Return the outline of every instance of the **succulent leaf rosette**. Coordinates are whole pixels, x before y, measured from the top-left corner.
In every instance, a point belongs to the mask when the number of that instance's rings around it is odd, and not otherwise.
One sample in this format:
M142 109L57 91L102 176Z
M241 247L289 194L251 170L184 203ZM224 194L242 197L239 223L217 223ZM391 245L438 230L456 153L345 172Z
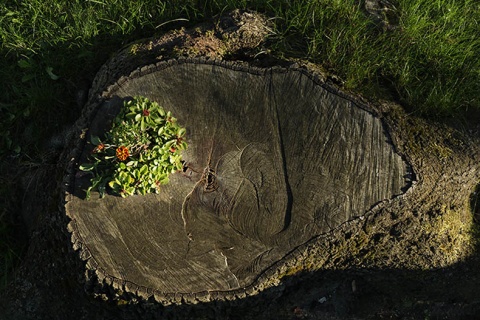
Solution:
M80 166L80 170L92 172L91 185L86 192L87 200L92 190L97 190L101 198L105 196L106 189L110 188L113 193L124 197L136 194L157 193L161 185L168 183L170 174L182 169L181 152L187 148L185 137L186 129L180 126L170 112L167 112L155 102L151 101L144 97L137 96L132 100L126 101L123 108L115 118L111 128L105 135L104 140L96 136L91 136L90 142L95 146L88 158L90 162Z

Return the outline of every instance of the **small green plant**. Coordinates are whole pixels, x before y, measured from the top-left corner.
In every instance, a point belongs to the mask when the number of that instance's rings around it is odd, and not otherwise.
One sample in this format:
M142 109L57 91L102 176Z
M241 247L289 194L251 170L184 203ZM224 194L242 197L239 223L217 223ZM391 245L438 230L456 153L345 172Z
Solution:
M136 97L124 103L124 107L113 121L112 128L107 132L103 140L96 136L91 136L91 142L94 146L89 158L92 162L81 165L79 169L93 173L91 184L86 193L87 200L92 190L97 190L102 198L108 186L113 193L124 197L136 194L157 193L161 185L168 183L170 174L182 169L181 151L186 149L187 145L184 140L186 129L179 126L175 118L155 102L150 101L144 97Z

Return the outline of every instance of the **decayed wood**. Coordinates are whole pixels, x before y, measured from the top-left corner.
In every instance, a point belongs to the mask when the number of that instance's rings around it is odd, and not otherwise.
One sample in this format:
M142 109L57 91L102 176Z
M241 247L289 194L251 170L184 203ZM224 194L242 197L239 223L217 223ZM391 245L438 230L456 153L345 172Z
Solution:
M158 195L134 196L124 199L112 196L85 201L84 191L88 185L88 177L77 171L73 191L67 198L66 211L72 220L71 229L94 266L104 275L165 294L237 290L254 284L262 273L297 247L319 235L327 233L347 221L362 216L378 203L403 193L408 186L409 167L395 151L381 121L363 104L318 81L309 72L293 69L254 69L223 63L219 64L194 61L174 62L149 66L105 90L102 102L92 112L95 116L89 126L90 134L100 134L122 105L122 98L138 95L145 96L170 110L187 131L188 148L183 154L186 165L183 171L174 174ZM90 150L87 145L80 159Z

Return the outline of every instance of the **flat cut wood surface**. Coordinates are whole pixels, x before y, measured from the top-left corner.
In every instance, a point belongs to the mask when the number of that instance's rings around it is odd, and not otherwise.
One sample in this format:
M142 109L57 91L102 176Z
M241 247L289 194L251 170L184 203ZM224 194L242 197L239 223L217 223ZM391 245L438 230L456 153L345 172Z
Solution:
M149 67L147 71L130 76L107 90L90 127L90 133L101 134L121 106L124 98L141 95L157 102L172 113L187 130L188 149L183 153L186 169L171 176L170 182L157 195L135 196L124 199L112 195L100 200L94 193L90 201L84 200L84 191L88 186L88 176L77 171L73 192L67 197L66 211L72 220L71 227L77 239L95 262L95 266L111 277L165 293L191 293L233 290L251 285L267 269L297 247L347 221L363 215L380 202L403 193L406 187L407 165L395 151L380 119L375 117L364 105L315 80L309 73L293 69L243 69L228 65L185 62ZM83 157L90 151L87 144Z

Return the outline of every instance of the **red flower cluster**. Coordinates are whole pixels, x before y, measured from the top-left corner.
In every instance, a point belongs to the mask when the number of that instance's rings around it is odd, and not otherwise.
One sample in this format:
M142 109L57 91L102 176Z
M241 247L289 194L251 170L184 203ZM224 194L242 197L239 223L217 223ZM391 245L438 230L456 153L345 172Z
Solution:
M116 149L116 157L121 161L122 161L126 160L129 156L129 152L128 148L124 146L121 146Z

